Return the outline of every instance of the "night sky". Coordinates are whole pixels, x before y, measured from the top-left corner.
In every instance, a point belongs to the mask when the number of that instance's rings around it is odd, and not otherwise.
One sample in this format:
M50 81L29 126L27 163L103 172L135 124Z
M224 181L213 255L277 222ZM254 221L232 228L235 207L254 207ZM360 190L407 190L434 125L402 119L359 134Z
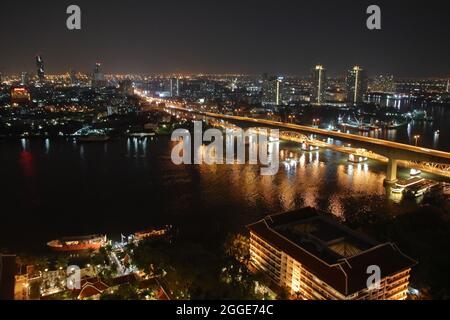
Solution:
M263 73L307 75L312 66L318 63L324 64L332 75L343 74L351 65L360 64L371 74L390 73L400 77L429 76L450 76L450 37L449 0L410 1L402 0L377 1L333 0L322 1L278 0L274 1L234 0L221 1L213 0L129 0L125 1L83 0L42 0L38 1L0 1L0 72L8 74L26 71L35 73L34 55L43 54L47 73L65 72L72 68L84 72L91 71L96 60L102 62L105 73L170 73L174 72L195 73ZM82 10L82 31L69 31L66 27L66 7L71 4L78 4ZM366 7L371 4L378 4L382 10L382 30L372 32L366 28Z

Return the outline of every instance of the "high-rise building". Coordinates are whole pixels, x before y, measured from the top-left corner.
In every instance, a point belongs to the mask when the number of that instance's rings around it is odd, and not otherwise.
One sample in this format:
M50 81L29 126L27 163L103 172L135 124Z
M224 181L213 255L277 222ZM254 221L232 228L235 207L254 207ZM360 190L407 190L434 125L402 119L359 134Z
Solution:
M346 80L347 90L347 103L355 105L363 101L363 97L367 90L367 81L366 77L365 72L362 68L358 66L354 66L353 68L349 70L347 76Z
M94 71L92 77L92 87L97 88L106 86L106 83L104 75L101 71L101 63L97 62L95 65Z
M373 92L392 93L396 91L395 88L394 77L391 75L379 75L372 79L370 86L370 91Z
M169 81L169 86L170 96L173 97L178 97L180 94L180 83L178 78L170 78Z
M70 81L72 86L74 86L78 85L78 80L76 75L76 71L72 69L70 72Z
M294 298L309 300L406 300L411 268L418 263L404 254L392 243L378 243L338 223L327 215L312 208L306 208L301 210L269 216L247 227L250 232L250 261L253 267L267 275L277 286L286 288Z
M262 90L262 106L280 106L282 103L282 98L281 93L282 91L283 77L268 76L266 73L263 77Z
M41 55L37 55L36 57L36 61L37 71L38 79L41 83L42 82L46 79L45 78L44 63Z
M28 86L29 84L29 76L28 72L22 72L21 77L21 85L24 86Z
M325 101L325 97L326 75L326 69L321 65L316 65L312 72L312 102L320 105L324 103Z

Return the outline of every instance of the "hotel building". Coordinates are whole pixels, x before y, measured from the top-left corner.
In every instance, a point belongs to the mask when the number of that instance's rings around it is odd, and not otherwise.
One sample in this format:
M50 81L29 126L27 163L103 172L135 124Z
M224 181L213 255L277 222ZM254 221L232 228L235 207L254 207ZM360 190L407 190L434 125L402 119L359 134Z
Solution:
M312 208L306 208L301 210L270 216L248 226L250 233L250 247L251 265L265 274L278 286L288 288L292 296L307 300L404 300L407 293L411 269L417 262L405 255L392 243L379 244L355 232ZM375 266L379 268L380 276L376 286L369 286L375 282L367 282L373 273L368 271Z

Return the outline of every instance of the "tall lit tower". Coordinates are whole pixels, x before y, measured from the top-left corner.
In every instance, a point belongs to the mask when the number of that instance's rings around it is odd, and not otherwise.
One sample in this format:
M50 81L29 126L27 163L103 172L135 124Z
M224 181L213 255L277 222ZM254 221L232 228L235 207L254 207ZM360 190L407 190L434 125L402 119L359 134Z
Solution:
M103 74L101 71L101 63L97 62L95 65L95 66L92 78L92 87L102 87L106 85L106 82Z
M179 86L180 85L179 80L178 78L170 78L169 83L170 81L169 87L170 85L170 93L171 97L178 97L180 93Z
M321 65L316 65L312 73L312 102L315 103L319 104L319 105L325 102L325 96L326 74L326 69Z
M277 77L276 84L276 106L280 106L281 102L281 86L284 79L283 77Z
M282 99L281 94L284 77L278 77L265 75L263 76L262 93L262 106L280 106L282 103Z
M37 55L36 58L37 73L39 81L42 82L45 80L45 74L44 67L44 63L41 55Z
M28 72L22 72L21 77L21 85L24 86L28 86L29 84L29 80L30 80Z
M357 104L363 102L363 96L367 90L367 85L366 76L364 70L359 66L355 66L348 71L346 82L347 82L347 102L351 104Z

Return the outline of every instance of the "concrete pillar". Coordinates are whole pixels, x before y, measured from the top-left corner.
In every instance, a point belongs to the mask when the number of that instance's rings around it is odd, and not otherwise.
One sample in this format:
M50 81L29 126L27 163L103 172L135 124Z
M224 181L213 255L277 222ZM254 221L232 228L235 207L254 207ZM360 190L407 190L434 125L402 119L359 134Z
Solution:
M385 183L390 184L395 184L397 181L397 164L398 160L393 158L389 158L388 163L386 176Z

